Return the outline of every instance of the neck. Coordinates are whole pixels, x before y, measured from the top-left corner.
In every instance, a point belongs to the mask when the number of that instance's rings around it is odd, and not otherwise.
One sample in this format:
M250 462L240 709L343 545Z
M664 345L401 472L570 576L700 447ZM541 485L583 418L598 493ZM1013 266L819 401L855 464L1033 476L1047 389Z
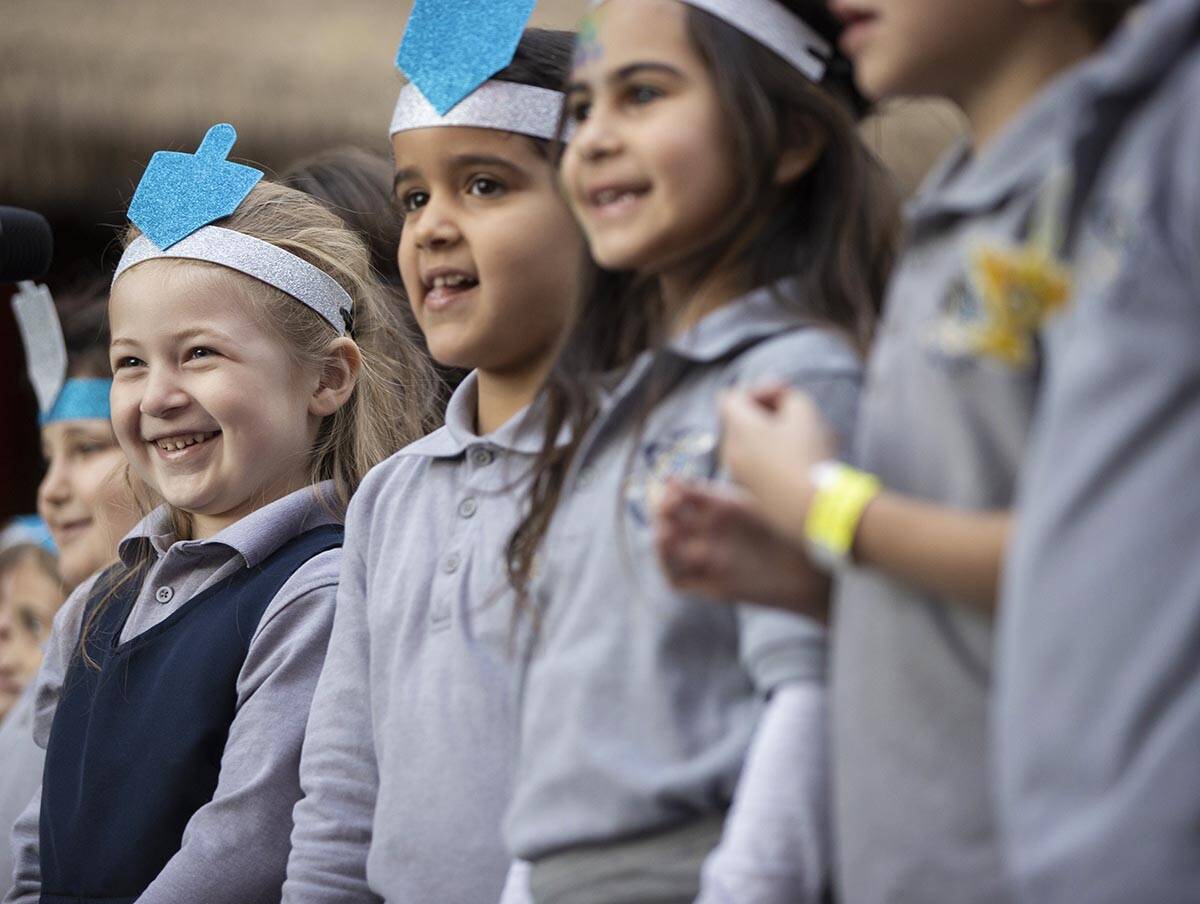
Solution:
M747 279L742 269L719 270L700 280L686 273L678 272L665 273L659 276L658 283L666 314L669 334L673 337L679 336L692 328L708 314L734 301L748 290Z
M1068 5L1050 9L1043 15L1060 17L1053 21L1047 20L1030 27L1014 42L1004 42L1004 52L996 55L994 64L973 81L965 79L951 97L964 111L970 124L973 145L977 154L994 140L1031 100L1057 76L1091 54L1096 49L1094 38L1083 26L1068 18L1073 13Z
M235 508L218 514L210 514L191 512L187 513L191 524L191 539L200 540L210 539L225 529L261 508L302 488L307 484L306 474L298 474L274 483Z
M537 395L554 362L557 348L542 357L521 367L505 370L477 370L477 383L476 432L481 436L489 434L500 428L530 404Z

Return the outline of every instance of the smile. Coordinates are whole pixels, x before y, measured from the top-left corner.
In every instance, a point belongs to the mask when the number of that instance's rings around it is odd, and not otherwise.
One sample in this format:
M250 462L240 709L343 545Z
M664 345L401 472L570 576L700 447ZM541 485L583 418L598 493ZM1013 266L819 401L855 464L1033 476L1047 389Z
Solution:
M423 279L427 292L422 302L426 309L435 312L439 312L451 306L479 285L478 279L462 271L442 270L431 273Z
M643 187L605 187L591 191L587 195L587 199L590 205L597 214L604 216L617 216L626 212L647 194L650 189Z
M186 454L186 450L191 450L196 447L204 445L214 438L220 435L220 431L179 434L147 441L170 458L181 458L180 452Z

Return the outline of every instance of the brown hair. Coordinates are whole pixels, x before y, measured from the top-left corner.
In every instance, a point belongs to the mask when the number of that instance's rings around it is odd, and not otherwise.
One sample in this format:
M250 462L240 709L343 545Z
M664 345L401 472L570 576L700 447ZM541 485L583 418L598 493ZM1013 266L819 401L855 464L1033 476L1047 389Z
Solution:
M786 277L796 280L794 292L776 293L777 301L819 324L838 329L866 351L881 305L899 231L899 214L893 183L857 136L856 120L868 107L853 85L851 63L835 51L821 85L815 86L781 58L734 27L694 7L686 7L688 34L712 75L725 119L731 123L732 161L743 191L723 226L692 259L696 283L723 268L739 268L753 287L771 285ZM535 463L526 513L510 539L506 556L509 581L524 600L536 555L556 507L567 467L599 408L591 387L595 375L626 365L640 352L662 345L668 318L655 287L623 273L598 276L546 385L544 443ZM797 182L782 189L773 180L780 156L787 147L814 130L824 142L814 166ZM792 0L783 4L835 44L841 28L820 0ZM564 426L574 439L563 447L555 443Z

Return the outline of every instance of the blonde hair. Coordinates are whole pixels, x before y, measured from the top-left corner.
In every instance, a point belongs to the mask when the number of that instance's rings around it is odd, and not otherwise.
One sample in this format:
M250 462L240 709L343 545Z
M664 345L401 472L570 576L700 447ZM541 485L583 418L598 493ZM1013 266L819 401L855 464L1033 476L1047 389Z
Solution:
M337 505L342 512L366 472L403 446L421 437L433 426L439 385L427 355L386 301L364 240L326 207L304 193L275 183L263 182L256 186L233 214L220 222L221 226L276 245L329 274L347 291L353 302L351 338L361 350L362 364L357 383L347 403L322 422L310 459L310 484L332 479ZM319 314L280 290L216 264L193 261L171 261L176 265L205 267L225 278L248 298L302 369L319 368L336 333ZM126 247L141 233L131 225L122 238Z

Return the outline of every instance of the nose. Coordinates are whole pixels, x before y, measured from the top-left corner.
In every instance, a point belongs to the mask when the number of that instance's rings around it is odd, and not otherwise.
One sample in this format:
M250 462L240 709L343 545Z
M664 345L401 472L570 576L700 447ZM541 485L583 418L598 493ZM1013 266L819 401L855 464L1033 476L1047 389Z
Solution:
M462 234L448 204L432 196L422 209L420 215L410 227L416 230L415 245L420 250L439 250L451 247L462 239Z
M143 414L152 417L160 418L187 405L188 397L177 381L175 371L168 367L151 367L142 386L143 391L138 410Z
M593 103L586 119L576 124L567 147L567 153L577 155L582 161L595 162L616 155L622 147L618 132L607 112L597 103Z
M50 457L47 469L38 488L39 506L49 508L62 505L68 502L71 496L71 486L68 472L68 468L63 455L54 453Z

